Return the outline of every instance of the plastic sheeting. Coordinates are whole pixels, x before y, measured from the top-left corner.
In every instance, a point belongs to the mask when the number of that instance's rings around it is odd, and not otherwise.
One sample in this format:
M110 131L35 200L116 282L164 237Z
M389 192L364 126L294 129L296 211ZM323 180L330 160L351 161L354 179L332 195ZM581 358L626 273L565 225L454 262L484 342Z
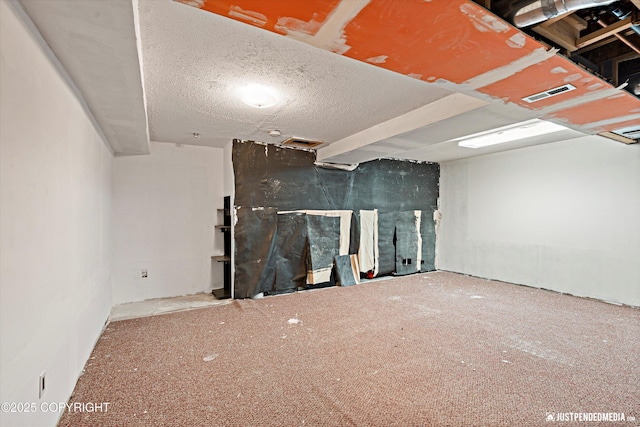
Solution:
M232 153L235 179L235 205L237 212L237 222L235 226L235 298L251 297L261 292L286 292L305 286L298 278L306 256L300 248L302 235L298 226L292 227L279 223L277 212L300 210L346 210L355 212L378 209L378 226L379 274L395 273L395 216L397 212L419 210L431 212L437 208L439 169L438 164L382 159L360 164L354 171L327 169L315 165L315 153L253 142L234 140ZM352 215L348 251L353 254L358 252L359 244L358 215ZM428 253L430 247L435 248L435 233L427 240L422 242L422 253ZM293 282L287 286L287 279ZM283 248L292 248L290 252Z
M306 267L305 260L308 253L306 215L300 213L278 214L277 217L276 246L272 249L275 254L275 283L272 289L263 289L262 291L266 293L282 293L293 292L299 287L305 287Z
M234 229L235 249L235 298L245 298L252 297L261 292L272 290L275 273L275 258L277 219L277 208L263 208L241 207L236 209L237 224Z
M351 286L360 283L359 274L358 257L355 255L343 255L335 257L335 267L337 280L341 286Z
M420 254L422 250L419 229L420 211L410 211L408 212L397 212L396 217L396 270L395 274L400 275L412 274L420 271L421 258Z
M379 256L378 261L378 275L387 275L396 271L396 250L395 245L396 241L395 234L397 212L378 212L378 252Z
M308 215L306 217L307 232L309 251L307 277L307 284L314 285L330 282L333 269L334 258L340 254L340 218L336 217L316 215Z
M422 262L420 270L424 272L435 270L435 245L434 243L436 239L435 224L433 217L432 211L422 211L422 214L420 224L420 229L422 249Z

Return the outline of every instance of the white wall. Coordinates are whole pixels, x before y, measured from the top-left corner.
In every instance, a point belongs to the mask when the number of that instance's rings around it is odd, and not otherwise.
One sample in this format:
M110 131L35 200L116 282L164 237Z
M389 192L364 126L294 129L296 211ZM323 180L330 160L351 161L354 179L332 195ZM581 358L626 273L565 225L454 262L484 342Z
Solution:
M222 217L215 210L223 207L223 149L152 142L150 155L118 157L114 159L113 186L114 195L113 204L113 263L113 286L114 304L199 293L222 287L223 279L222 265L211 260L211 256L223 253L223 233L214 232L214 225L221 223ZM142 269L148 269L148 278L141 278Z
M443 215L438 237L438 269L533 286L640 307L640 148L640 144L629 146L596 136L589 136L578 139L444 163L441 167L441 211Z
M0 1L0 329L0 402L36 403L36 413L25 414L0 412L0 426L55 426L61 413L42 412L42 403L67 402L82 369L100 334L111 309L110 220L112 153L94 126L64 74L56 69L37 35L31 31L32 25L6 1ZM46 391L41 400L38 396L38 376L46 370Z

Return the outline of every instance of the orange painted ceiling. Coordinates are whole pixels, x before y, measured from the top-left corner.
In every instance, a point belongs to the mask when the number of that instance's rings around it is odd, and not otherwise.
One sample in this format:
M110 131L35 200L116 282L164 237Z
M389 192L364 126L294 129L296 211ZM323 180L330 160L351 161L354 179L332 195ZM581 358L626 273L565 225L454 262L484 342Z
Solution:
M560 55L544 55L524 67L508 68L548 48L473 2L464 0L260 0L175 0L233 19L309 43L318 47L428 82L445 81L463 85L480 76L490 75L495 69L508 71L488 80L486 85L475 85L474 89L495 99L539 112L540 117L570 123L591 134L632 125L640 125L640 100L623 90L616 93L613 87ZM577 89L531 104L521 98L567 84L573 85Z

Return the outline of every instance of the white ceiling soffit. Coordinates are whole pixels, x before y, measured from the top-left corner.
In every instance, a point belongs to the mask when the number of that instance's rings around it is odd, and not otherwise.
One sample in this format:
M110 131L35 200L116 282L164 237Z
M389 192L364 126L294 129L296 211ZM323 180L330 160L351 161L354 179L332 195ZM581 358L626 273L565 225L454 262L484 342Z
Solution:
M476 150L458 146L458 142L452 139L536 118L535 112L499 103L490 104L459 93L448 97L457 101L447 115L440 109L443 99L421 109L428 112L430 106L434 108L431 122L411 127L405 131L388 135L383 131L374 133L375 137L356 147L342 147L337 144L318 151L318 158L325 162L350 164L363 162L383 157L399 158L420 161L442 162L542 144L584 136L584 133L569 128L565 131L537 137L519 140L515 142L491 146ZM377 128L386 127L389 123L382 123ZM368 129L359 134L369 134ZM475 100L470 102L466 101L467 109L463 100Z
M234 138L279 143L290 137L311 139L331 143L447 96L453 92L436 84L428 85L418 80L325 51L301 42L169 0L141 0L139 6L145 85L148 103L151 139L155 141L223 147ZM281 97L281 104L268 108L249 108L240 101L237 89L248 82L271 86ZM269 136L269 130L280 130L278 137ZM193 136L194 132L200 134L196 140Z
M372 146L379 142L403 134L407 135L417 129L421 129L438 122L487 105L487 102L459 93L453 94L433 102L410 112L351 135L323 149L318 152L318 161L343 162L340 155L347 154L355 150L366 147L366 153L370 156L371 150L376 151ZM415 144L410 137L406 147L415 148ZM372 160L382 156L379 155L371 158L364 158L359 161ZM399 147L393 152L399 155L403 150ZM420 145L424 144L424 140L418 140Z
M145 101L136 33L137 11L135 2L128 0L97 1L93 0L57 0L53 1L31 0L19 0L22 6L79 90L109 143L116 154L149 154L149 142Z

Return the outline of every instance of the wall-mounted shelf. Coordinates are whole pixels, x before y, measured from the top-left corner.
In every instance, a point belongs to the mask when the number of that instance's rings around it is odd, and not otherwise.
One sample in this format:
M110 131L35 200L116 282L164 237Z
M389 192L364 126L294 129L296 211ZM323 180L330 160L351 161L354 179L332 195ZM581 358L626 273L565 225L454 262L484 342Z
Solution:
M224 235L224 255L215 255L211 257L213 261L224 263L224 287L221 289L213 289L212 294L218 299L224 299L231 298L231 217L231 209L230 196L224 196L224 208L217 208L217 214L223 213L223 223L215 226L215 230L220 230Z

